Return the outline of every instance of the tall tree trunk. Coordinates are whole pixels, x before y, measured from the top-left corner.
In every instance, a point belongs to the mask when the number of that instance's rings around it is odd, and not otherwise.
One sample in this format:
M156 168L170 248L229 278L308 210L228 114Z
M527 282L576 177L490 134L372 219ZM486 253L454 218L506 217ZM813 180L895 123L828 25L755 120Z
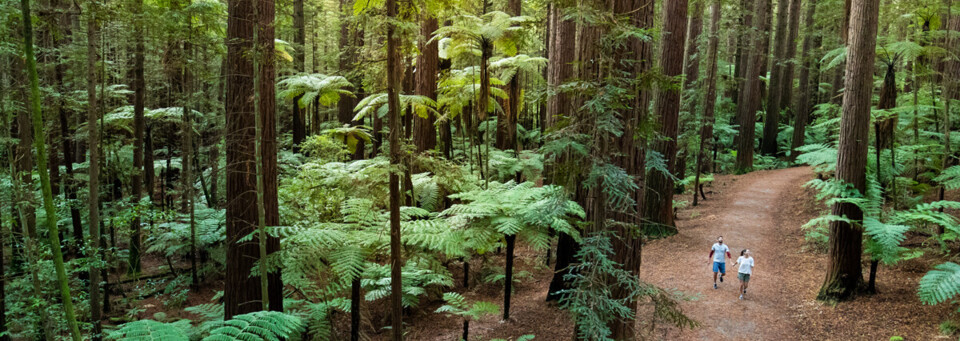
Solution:
M736 89L733 100L737 105L738 110L734 118L733 124L743 128L743 124L744 120L743 113L739 108L743 105L742 100L747 97L745 91L747 84L746 74L749 67L749 63L753 58L756 49L751 46L757 40L756 36L758 28L763 26L754 24L754 20L755 0L742 0L741 6L742 12L742 25L740 25L746 32L741 33L734 30L738 35L738 53L736 63ZM739 148L743 134L736 134L733 140L733 148Z
M69 281L65 269L57 224L57 214L54 206L51 182L49 175L45 172L47 159L44 132L43 116L41 108L41 97L36 62L34 54L32 25L29 0L21 0L21 6L24 35L24 51L30 86L30 107L32 114L32 125L34 137L33 144L36 151L37 168L40 176L43 204L48 235L64 311L70 333L74 341L81 341L81 336L76 318L69 286Z
M498 112L495 147L502 150L513 150L517 153L517 125L519 114L521 89L520 88L520 73L514 75L507 85L507 104L504 109ZM505 276L504 297L503 320L506 321L510 319L510 309L511 297L513 289L514 255L516 239L516 235L504 235L506 246ZM521 0L509 0L507 4L507 14L514 16L521 16L522 4ZM520 174L516 176L519 183ZM482 103L486 101L481 97Z
M551 29L549 41L548 85L552 89L556 89L573 78L573 59L575 47L576 26L574 21L564 17L566 8L553 4L548 15ZM548 289L547 300L558 300L561 296L556 292L568 288L568 281L563 277L569 272L568 268L573 262L579 246L573 238L565 234L561 234L558 238L555 265L555 272ZM559 91L547 99L547 112L544 123L548 130L562 120L562 116L572 114L576 108L573 107L570 94ZM547 181L560 184L563 180L547 169Z
M89 232L89 241L87 257L98 258L102 257L100 247L99 184L99 169L100 157L98 148L100 137L98 122L99 111L96 93L97 78L96 63L98 58L96 50L97 46L96 38L98 34L97 30L96 13L93 6L89 6L85 9L88 14L86 31L87 35L87 89L88 113L87 117L88 135L87 145L89 152L88 165L88 213L87 224ZM91 264L89 272L90 285L89 292L89 302L91 313L91 321L94 327L93 334L99 336L102 317L101 312L100 288L101 272L98 266Z
M502 150L517 150L517 126L519 114L521 89L520 84L521 73L517 72L507 85L507 102L503 110L498 111L498 116L495 147ZM522 9L522 2L519 0L508 0L506 13L512 16L520 16Z
M755 12L752 39L753 47L745 50L752 51L746 58L748 59L745 74L744 85L741 89L740 96L738 103L739 130L735 171L739 173L745 173L751 171L753 167L753 158L755 142L755 131L756 113L760 107L760 92L761 82L759 78L763 67L763 61L766 53L763 47L767 38L763 33L765 18L768 13L769 0L757 0L754 6Z
M707 171L711 167L707 164L709 159L706 154L711 148L714 142L713 134L714 116L716 97L716 88L718 68L717 64L719 43L719 23L721 19L721 7L720 0L713 0L711 4L711 14L710 33L706 61L707 65L706 88L704 96L704 108L703 121L701 122L700 139L700 146L698 150L696 171L694 184L693 205L696 206L698 202L697 191L703 192L700 188L700 178L701 172Z
M75 179L73 165L76 160L73 141L70 115L71 111L66 106L66 101L61 97L58 107L58 117L59 121L63 156L62 162L66 172L66 177L64 181L64 195L69 205L72 227L72 241L68 249L74 257L78 257L83 244L82 218L77 203L77 183ZM72 21L70 15L63 15L60 20L64 36L56 43L60 46L65 46L72 43L72 31L71 27ZM64 86L64 75L67 63L62 61L55 66L55 76L59 92L64 93L68 90ZM80 277L85 280L86 273L81 273Z
M144 45L143 0L135 0L133 11L136 17L134 30L135 50L133 71L134 77L133 81L134 99L134 143L133 160L134 170L131 178L132 188L131 204L139 205L143 187L142 181L144 145L144 108L145 92L144 67ZM129 270L131 274L139 275L141 268L141 221L139 216L135 216L131 222L131 231L129 257Z
M339 42L340 53L339 64L340 74L353 82L355 86L359 87L361 85L357 78L352 77L353 70L357 55L357 48L354 41L351 28L353 21L349 16L353 11L353 2L349 0L339 0L340 12L340 21L341 19ZM341 125L350 124L353 117L353 112L356 102L355 97L343 96L338 103L338 120Z
M294 44L297 45L294 54L294 66L296 71L300 73L305 72L306 40L305 42L306 29L304 17L304 0L294 0L293 5L293 12ZM299 101L302 96L297 96L293 99L292 106L292 139L294 151L299 153L300 145L304 140L306 134L303 113L299 105Z
M646 109L650 96L650 90L645 88L637 90L630 102L630 108L624 109L622 119L625 133L618 137L612 138L612 148L618 152L611 160L637 181L638 188L642 188L639 182L644 172L642 142L635 133L647 115ZM641 220L637 215L609 210L606 217L622 223L606 228L614 231L617 237L611 239L614 252L613 260L623 265L625 269L635 275L639 274L642 261L642 238L636 234L635 227L641 224ZM631 61L635 63L625 63L613 72L620 72L627 78L636 77L649 71L652 60L653 43L637 39L631 39L620 48L613 50L614 58L625 61ZM630 13L630 21L633 26L642 29L652 28L655 12L653 0L620 0L613 2L612 14ZM614 321L610 326L613 338L619 340L631 340L637 338L634 319ZM628 298L629 293L618 286L613 286L613 296L619 298ZM630 195L637 205L641 204L643 192L639 190ZM630 298L625 304L631 311L636 311L637 301Z
M259 92L259 121L262 131L259 139L262 159L261 163L263 189L262 193L264 205L264 219L265 226L275 226L280 225L278 199L278 176L277 161L278 155L276 113L276 58L272 58L275 38L275 0L259 0L258 15L258 40L254 43L259 44L259 51L263 51L259 71L257 87ZM283 287L280 269L276 269L268 275L269 289L269 311L283 311ZM280 238L268 237L266 243L267 255L280 251Z
M437 41L428 42L432 36L432 33L438 29L438 22L436 17L429 13L424 13L422 21L418 45L420 52L417 58L416 87L416 94L437 100L437 78L439 63L439 50ZM413 116L414 134L414 142L417 152L422 152L435 149L437 144L437 130L435 126L436 116L431 112L427 112L427 117L421 117L417 115Z
M251 268L260 257L258 240L238 244L237 240L253 232L259 217L256 207L255 138L256 119L254 115L253 87L257 85L261 100L257 109L262 113L260 120L265 128L261 140L265 211L265 223L270 226L276 225L276 200L276 162L274 89L273 85L274 71L271 58L265 58L260 68L259 84L254 84L254 68L250 54L254 45L254 30L259 28L258 37L259 49L263 51L273 51L273 25L274 8L272 0L230 0L228 4L226 102L226 164L227 198L226 226L227 240L227 265L224 295L225 318L260 310L262 297L260 276L250 277ZM282 310L282 285L277 284L279 273L271 273L269 282L271 310ZM272 238L268 242L268 254L278 247L279 242ZM255 15L254 1L259 1L260 16Z
M836 177L840 181L853 185L861 194L866 191L866 171L871 99L873 84L874 62L879 10L879 0L853 0L851 10L844 96ZM852 222L836 221L830 223L830 235L829 258L825 280L818 295L819 300L841 300L850 298L856 293L862 284L861 260L862 252L862 229L854 224L863 219L863 213L859 207L850 203L839 203L833 205L832 214L839 216L846 216Z
M646 185L642 204L643 230L649 235L668 235L677 233L673 217L673 207L674 181L671 175L657 170L646 171ZM667 77L676 77L682 73L687 11L687 0L676 0L665 3L663 7L664 27L663 25L662 45L659 58L661 71ZM654 150L664 158L671 173L675 172L675 164L677 148L678 120L680 101L680 90L676 88L660 88L657 93L655 110L658 116L659 135L662 139L654 143Z
M386 0L387 28L386 38L387 52L386 62L389 132L390 161L391 167L397 167L401 164L400 145L400 136L401 132L400 123L399 78L400 74L399 45L396 25L392 22L397 15L397 5L396 0ZM401 277L402 258L400 222L400 206L399 175L395 172L390 172L389 179L390 237L391 287L391 303L392 341L403 341Z
M189 256L191 268L191 287L195 289L199 287L199 281L197 273L197 254L196 243L197 235L195 217L195 201L194 184L195 180L193 167L196 161L193 146L194 142L193 135L192 109L193 85L193 77L188 63L182 63L183 97L182 129L181 133L182 137L181 157L183 185L183 199L189 218L190 243ZM189 40L192 35L192 16L186 16L187 37L183 43L183 55L185 59L193 59L192 45ZM192 0L188 0L188 5Z
M778 0L774 51L766 110L766 116L764 120L763 136L761 148L761 152L766 155L776 155L777 151L777 137L779 130L780 101L782 94L784 65L786 61L786 45L791 42L787 41L788 29L787 20L789 11L788 6L792 0Z
M795 67L794 57L796 57L797 45L796 41L798 37L799 31L800 12L802 11L802 5L801 0L791 0L789 12L787 42L785 53L781 86L780 106L782 111L785 111L789 118L792 114L793 86L793 82Z
M797 155L796 149L804 144L806 127L811 108L812 92L820 88L818 84L811 84L810 74L817 62L813 50L819 47L821 39L815 28L816 0L808 0L807 9L804 25L805 32L803 42L801 56L802 65L799 76L799 87L798 91L800 95L795 105L794 128L791 146L791 151L790 155L791 159L795 159Z

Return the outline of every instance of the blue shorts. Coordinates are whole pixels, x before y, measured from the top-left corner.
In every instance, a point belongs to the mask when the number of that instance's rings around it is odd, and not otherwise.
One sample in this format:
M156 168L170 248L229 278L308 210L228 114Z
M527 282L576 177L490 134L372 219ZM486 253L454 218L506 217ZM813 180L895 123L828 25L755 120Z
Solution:
M725 262L713 262L713 272L719 272L725 274Z

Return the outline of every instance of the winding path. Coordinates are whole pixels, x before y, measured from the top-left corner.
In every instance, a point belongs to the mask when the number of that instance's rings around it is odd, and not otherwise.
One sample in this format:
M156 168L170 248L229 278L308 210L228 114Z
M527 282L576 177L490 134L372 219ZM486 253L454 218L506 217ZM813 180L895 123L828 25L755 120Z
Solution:
M801 185L812 176L809 168L791 168L779 170L754 172L746 175L734 177L718 177L717 181L726 183L717 187L721 192L710 195L702 205L682 211L678 222L679 235L665 239L648 242L643 252L642 279L665 288L673 288L695 297L683 304L684 312L701 323L701 328L681 331L669 330L667 340L763 340L792 339L802 334L795 315L796 307L804 302L790 287L792 270L810 264L790 264L791 255L800 251L801 245L791 244L785 236L787 229L797 229L796 223L782 216L784 203L788 202L793 188ZM708 257L710 247L721 234L731 249L733 259L728 261L725 281L716 291L712 287L711 262ZM756 265L747 298L742 301L738 300L736 270L732 265L739 253L744 247L753 250Z

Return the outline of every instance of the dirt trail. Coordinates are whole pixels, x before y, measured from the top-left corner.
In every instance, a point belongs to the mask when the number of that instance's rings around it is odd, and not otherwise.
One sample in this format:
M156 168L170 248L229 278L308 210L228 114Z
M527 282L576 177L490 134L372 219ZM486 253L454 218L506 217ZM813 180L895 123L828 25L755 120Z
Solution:
M696 298L683 304L685 312L703 325L698 329L681 331L668 330L668 339L751 340L787 339L800 335L794 309L803 303L802 298L788 287L795 278L797 264L788 264L789 253L799 253L801 245L787 244L786 229L797 229L794 222L787 223L779 216L784 203L797 198L790 198L792 189L804 183L811 175L809 168L791 168L771 171L761 171L735 177L717 177L718 182L728 182L724 192L707 195L709 199L700 206L684 210L678 222L679 234L670 238L650 242L645 246L641 278L664 288L674 288ZM711 246L720 234L730 248L733 259L728 260L725 281L715 290L712 286L712 262L708 256ZM732 265L743 248L748 248L753 251L756 264L746 299L738 300L737 269Z

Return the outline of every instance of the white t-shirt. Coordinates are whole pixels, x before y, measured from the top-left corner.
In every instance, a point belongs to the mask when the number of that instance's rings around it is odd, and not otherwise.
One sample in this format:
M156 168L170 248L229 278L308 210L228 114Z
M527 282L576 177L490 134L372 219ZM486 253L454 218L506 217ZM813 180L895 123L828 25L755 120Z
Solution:
M737 261L739 264L739 268L738 272L746 274L752 274L752 269L754 266L754 260L752 257L748 257L740 256Z
M713 252L713 258L714 262L724 263L726 255L729 251L729 247L725 244L715 243L711 249Z

